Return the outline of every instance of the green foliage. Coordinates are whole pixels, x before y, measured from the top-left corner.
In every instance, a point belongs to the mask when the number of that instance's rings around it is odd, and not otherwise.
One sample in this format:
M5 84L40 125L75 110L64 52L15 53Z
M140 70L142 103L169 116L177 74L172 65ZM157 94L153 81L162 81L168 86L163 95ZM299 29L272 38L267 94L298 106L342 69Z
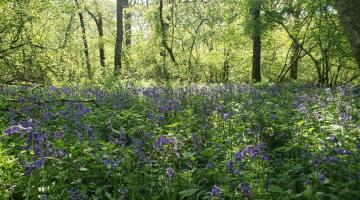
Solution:
M204 83L249 82L251 75L251 37L255 23L251 19L251 8L260 2L256 0L222 1L167 1L164 5L164 18L166 25L166 38L176 58L178 66L174 66L168 55L164 58L161 54L162 50L158 8L158 0L150 3L130 1L130 7L125 10L133 15L129 20L131 27L131 45L124 45L123 58L122 80L137 82L147 81L161 83L166 82L166 77L170 77L170 81L182 83ZM86 0L80 1L79 9L72 0L65 1L4 1L0 2L0 37L0 69L4 75L0 77L0 82L25 82L71 84L92 82L96 83L106 81L113 72L113 62L115 35L113 31L116 23L114 14L115 2L98 0L94 1ZM335 6L334 0L309 1L298 0L296 1L261 1L261 15L257 30L261 30L262 38L262 69L265 82L276 82L290 64L287 53L293 41L287 36L290 34L299 41L311 56L302 51L299 61L299 82L317 82L321 84L334 85L340 84L357 76L357 70L350 47L341 26ZM83 51L82 34L79 25L78 12L82 12L84 16L92 69L94 76L94 80L87 80ZM94 13L96 18L101 13L103 20L104 37L99 38L95 21L89 13ZM100 44L104 44L106 68L100 66L98 49ZM287 33L279 23L285 24L289 32ZM284 80L288 79L285 73Z
M28 94L18 87L1 88L5 99L14 99L21 103L6 101L10 109L0 116L1 141L0 152L0 179L2 183L0 193L5 199L34 199L41 196L51 199L215 199L245 199L252 196L256 199L351 199L359 195L359 135L358 124L360 119L358 102L353 99L350 88L346 87L334 90L306 85L241 86L241 85L140 88L129 85L110 86L105 84L103 89L71 87L32 88ZM16 132L17 124L24 128ZM23 94L17 99L18 94Z

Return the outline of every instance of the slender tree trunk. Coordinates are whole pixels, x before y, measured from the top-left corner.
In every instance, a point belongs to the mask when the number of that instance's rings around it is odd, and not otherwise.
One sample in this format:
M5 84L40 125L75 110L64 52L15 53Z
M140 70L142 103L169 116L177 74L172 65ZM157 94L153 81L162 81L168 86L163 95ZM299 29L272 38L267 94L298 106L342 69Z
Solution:
M103 17L101 12L100 11L96 11L97 15L88 10L87 11L89 14L93 19L97 27L98 35L98 40L99 56L100 64L102 68L102 72L104 75L105 71L105 65L106 67L105 59L106 59L105 55L104 38L103 21ZM96 5L97 3L97 1L95 1Z
M86 65L87 69L88 77L90 79L92 79L91 62L90 63L89 49L86 34L85 22L84 20L83 13L81 12L78 13L80 24L80 26L82 30L82 37L84 48L84 52ZM78 0L75 0L75 2L78 8L80 7Z
M102 67L103 71L103 75L105 73L106 59L105 54L104 39L103 22L103 18L101 13L99 13L98 18L98 25L97 25L99 40L99 53L100 63Z
M114 65L114 75L117 76L120 74L121 68L122 52L123 34L123 0L117 0L117 25L116 42L115 46Z
M129 69L130 65L130 49L132 41L132 32L131 28L132 18L132 14L130 10L130 5L129 1L131 0L124 0L124 7L126 8L124 11L124 29L125 39L126 55L124 58L125 65L126 69Z
M230 69L229 57L229 53L228 49L224 49L224 58L223 65L222 76L221 80L222 78L222 83L227 83L229 79Z
M132 25L132 14L130 10L129 11L130 5L129 0L124 0L124 4L127 9L125 11L125 43L126 47L129 48L132 42L132 29L131 31Z
M298 76L298 67L299 63L298 62L301 50L300 49L299 45L297 45L294 41L292 44L292 55L290 61L291 64L290 69L290 78L294 80L297 80Z
M253 58L252 75L252 79L257 82L261 82L261 21L260 16L261 4L260 0L256 0L253 4L251 10L253 25L254 26L252 35L253 39Z
M178 66L176 60L176 59L172 50L169 46L167 42L166 32L167 32L169 24L165 24L163 17L163 0L160 0L159 3L159 19L160 21L161 43L163 47L168 53L170 57L171 60L175 66Z
M360 70L360 1L358 0L337 0L336 2L336 6L338 11L340 15L341 22L344 28L346 34L348 38L351 45L354 56Z
M301 52L301 50L299 46L294 41L292 44L292 54L290 62L291 62L290 74L290 78L294 80L297 80L298 76L299 57ZM293 13L293 14L295 25L296 28L296 24L299 23L300 12L299 10L295 10ZM293 5L294 2L292 0L291 4Z

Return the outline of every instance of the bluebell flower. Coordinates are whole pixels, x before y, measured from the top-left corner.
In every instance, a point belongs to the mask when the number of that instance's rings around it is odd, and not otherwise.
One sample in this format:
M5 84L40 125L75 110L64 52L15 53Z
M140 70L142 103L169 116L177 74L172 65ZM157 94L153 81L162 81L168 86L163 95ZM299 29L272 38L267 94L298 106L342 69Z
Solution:
M227 162L226 165L226 173L234 173L234 162L231 160Z
M96 139L95 138L95 133L94 129L92 125L88 125L86 128L86 130L88 137L92 140Z
M236 161L240 161L245 159L244 151L240 151L236 153L235 152L235 157Z
M71 188L69 191L71 199L72 200L78 200L78 193L76 189L75 188Z
M331 135L327 138L332 142L334 143L338 142L338 140L336 136L337 135Z
M66 150L62 149L59 149L55 151L55 156L58 158L63 158L67 155Z
M123 128L121 128L118 134L117 142L119 146L125 146L127 141L125 132Z
M166 173L165 171L166 174L169 179L173 178L174 174L174 169L170 167L168 168L166 168Z
M217 106L216 107L216 111L220 113L223 111L224 107L223 105L219 105Z
M342 155L347 155L351 154L351 152L347 150L342 148L343 149L339 149L335 148L334 150L337 154Z
M206 164L206 168L209 169L213 169L215 166L213 162L209 162Z
M111 167L111 161L109 159L105 159L104 162L105 165L107 169L110 169Z
M24 175L27 176L29 175L34 171L39 168L43 166L44 158L41 158L37 159L34 163L30 163L25 165L25 170Z
M160 136L160 138L155 142L154 147L158 150L162 150L162 148L164 145L173 144L177 141L176 140L175 138L169 138L166 136Z
M318 173L318 177L319 181L323 184L327 184L329 181L329 180L326 176L321 173Z
M327 159L329 162L334 163L339 163L340 161L341 160L337 157L333 156L328 156Z
M21 125L14 125L16 126L12 126L6 129L5 131L5 135L9 136L10 135L14 134L15 133L24 133L32 131L34 129L31 127L24 127Z
M265 161L269 161L269 155L268 154L264 154L263 156L262 154L262 159Z
M59 131L55 131L54 134L54 139L56 140L60 139L64 137L64 133Z
M46 122L50 120L51 120L52 116L52 113L50 112L45 112L44 115L44 121L46 121Z
M240 185L240 189L244 196L248 197L246 198L251 198L253 197L253 193L252 193L250 185L246 183L241 183Z
M223 116L224 121L226 121L230 119L231 117L231 113L227 112L229 113L224 113Z
M212 188L211 192L211 196L215 197L216 196L220 196L221 194L220 188L218 186L214 185Z

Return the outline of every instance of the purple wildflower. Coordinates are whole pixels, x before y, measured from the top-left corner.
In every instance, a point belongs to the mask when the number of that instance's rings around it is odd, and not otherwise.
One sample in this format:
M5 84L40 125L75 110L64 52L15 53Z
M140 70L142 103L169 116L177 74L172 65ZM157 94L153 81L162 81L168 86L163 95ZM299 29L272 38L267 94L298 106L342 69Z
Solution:
M78 198L78 193L76 189L75 188L71 188L69 191L71 198L71 200L77 200Z
M231 159L231 161L228 161L226 164L226 173L234 173L234 163Z
M320 173L318 173L318 177L319 181L323 184L325 184L329 182L329 179L324 175Z
M109 159L105 159L104 162L107 169L110 169L111 167L111 161Z
M331 135L327 138L332 142L334 143L338 142L338 140L336 136L335 135Z
M57 140L64 137L64 133L59 131L55 131L54 134L54 139Z
M329 162L334 163L339 163L340 161L338 157L332 156L328 156L327 159Z
M224 121L226 121L230 119L231 117L231 113L227 112L229 113L224 113L223 116Z
M220 196L221 194L220 188L218 186L214 185L212 188L211 192L211 196L215 197L216 196Z
M241 183L240 186L241 191L247 198L251 198L253 195L253 193L252 193L250 185L246 183Z
M9 136L10 135L14 134L15 133L28 132L32 131L32 127L24 127L21 125L14 125L16 126L12 126L6 129L5 131L5 135Z
M174 169L170 167L168 168L166 168L166 172L165 172L168 178L171 179L174 175Z
M174 138L169 138L166 136L160 136L160 138L155 142L154 147L155 148L158 150L162 150L162 148L164 145L173 144L177 143L176 142L176 139ZM176 145L174 145L174 150L178 150L177 149Z

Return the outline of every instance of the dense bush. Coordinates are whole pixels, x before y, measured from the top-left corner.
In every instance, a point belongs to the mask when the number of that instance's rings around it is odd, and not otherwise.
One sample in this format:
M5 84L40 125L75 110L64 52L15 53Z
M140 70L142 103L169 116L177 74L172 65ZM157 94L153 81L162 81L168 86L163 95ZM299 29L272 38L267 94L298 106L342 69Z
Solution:
M352 95L348 87L333 89L303 85L254 87L237 85L204 86L141 88L130 86L110 90L102 89L85 89L65 87L32 88L8 87L1 89L1 104L0 127L2 133L0 147L0 195L6 199L194 199L355 199L360 196L360 103Z

